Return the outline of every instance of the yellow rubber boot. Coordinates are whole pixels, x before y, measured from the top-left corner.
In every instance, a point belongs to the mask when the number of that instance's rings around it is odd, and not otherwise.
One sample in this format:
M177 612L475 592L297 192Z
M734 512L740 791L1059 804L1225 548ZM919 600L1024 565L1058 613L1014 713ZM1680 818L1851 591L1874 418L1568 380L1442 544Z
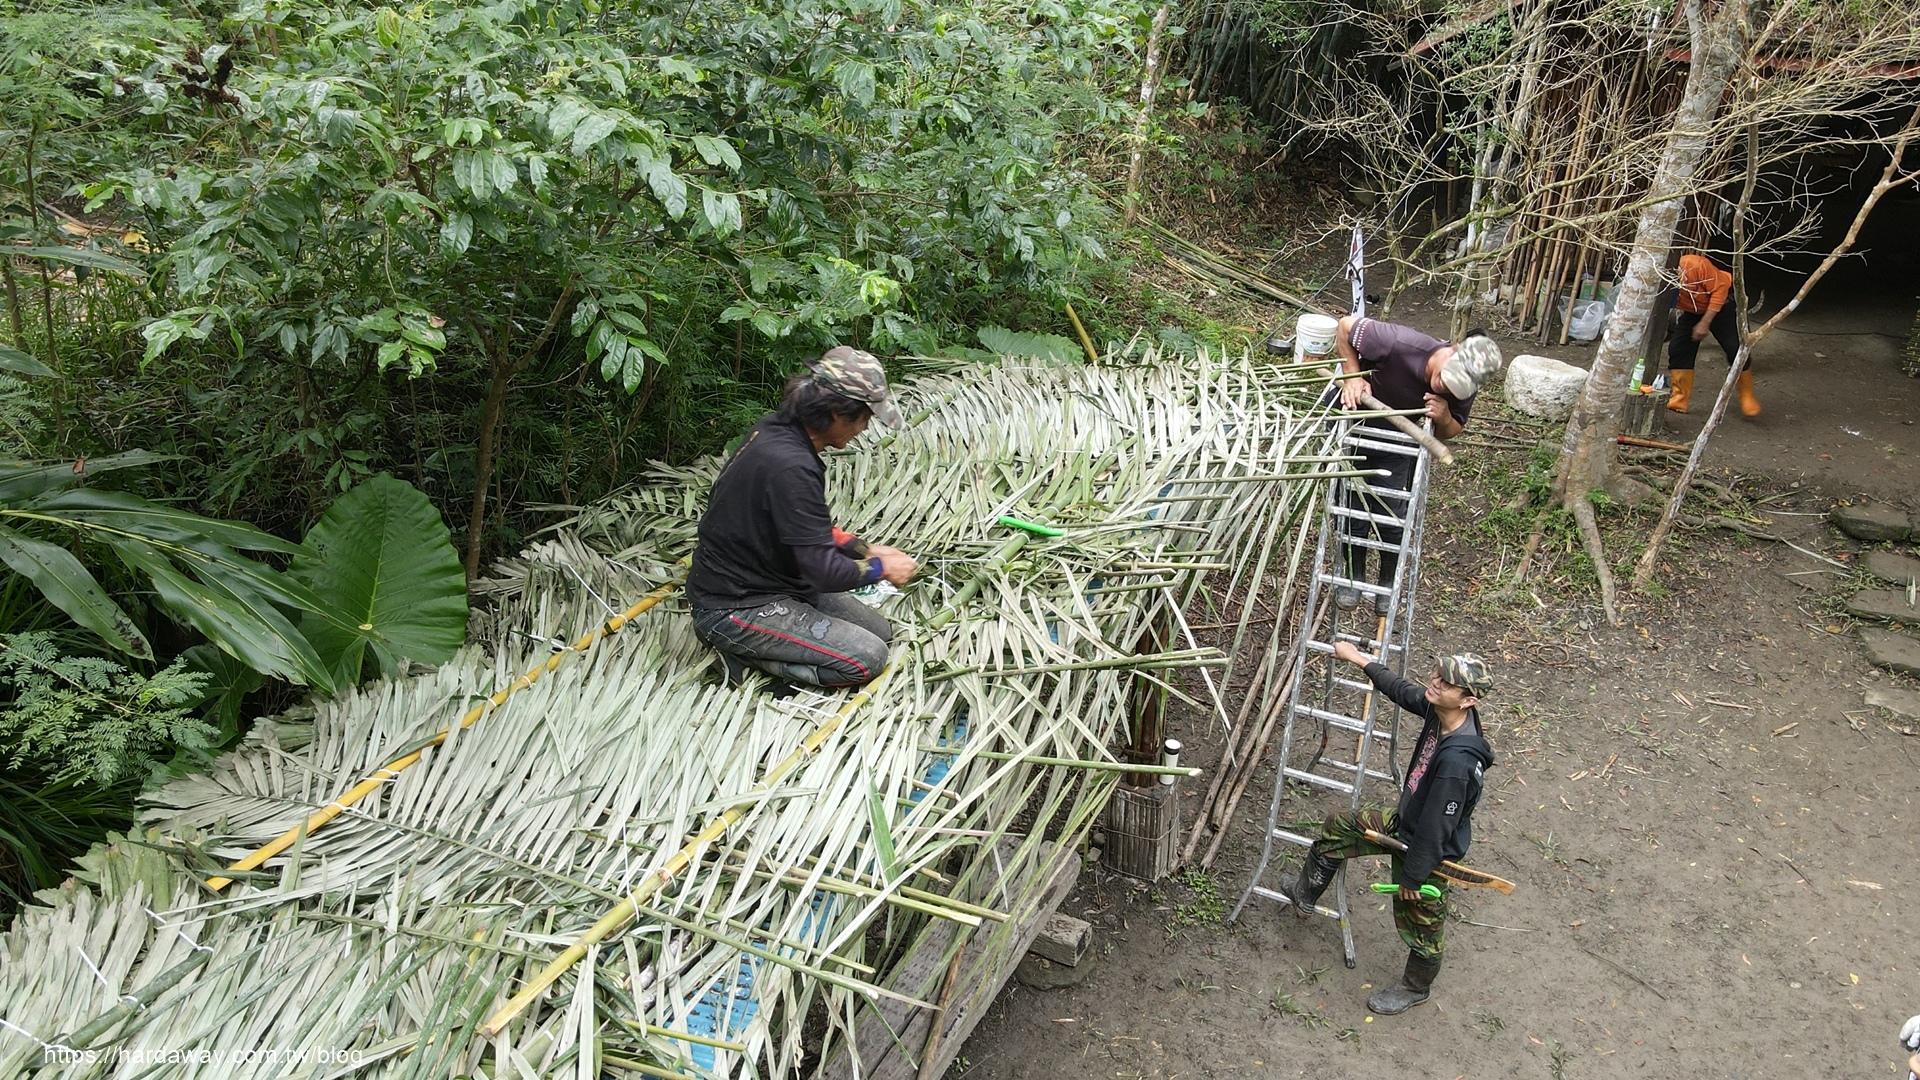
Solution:
M1691 369L1676 369L1669 372L1672 391L1670 398L1666 406L1668 410L1683 413L1687 413L1695 372Z
M1753 392L1752 376L1750 371L1743 370L1738 377L1737 384L1740 408L1743 415L1747 417L1753 417L1759 415L1761 411L1761 406Z

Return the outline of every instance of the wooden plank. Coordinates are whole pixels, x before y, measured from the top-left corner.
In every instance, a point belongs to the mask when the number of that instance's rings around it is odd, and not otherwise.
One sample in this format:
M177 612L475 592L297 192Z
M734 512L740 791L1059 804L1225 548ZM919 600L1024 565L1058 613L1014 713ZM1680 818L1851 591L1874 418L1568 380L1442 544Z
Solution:
M1010 865L1023 838L1009 838L997 844L989 879L969 898L988 904L1001 899L1002 879L1015 886L1047 874L1045 887L1012 898L1007 923L972 931L944 920L932 920L905 958L887 976L885 987L922 1000L934 1000L951 962L956 934L969 933L954 995L945 1015L931 1075L942 1076L1051 915L1076 884L1081 864L1073 851L1047 842L1026 865ZM927 1041L933 1011L890 999L865 1003L856 1014L854 1046L860 1065L844 1050L820 1074L833 1080L912 1080L920 1074L920 1054Z

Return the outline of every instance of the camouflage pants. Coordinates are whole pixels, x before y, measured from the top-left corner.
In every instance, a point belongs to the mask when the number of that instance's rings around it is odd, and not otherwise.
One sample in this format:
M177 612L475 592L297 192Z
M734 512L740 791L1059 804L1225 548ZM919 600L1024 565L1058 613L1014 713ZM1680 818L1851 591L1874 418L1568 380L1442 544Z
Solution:
M1370 855L1390 855L1395 881L1400 875L1401 855L1367 838L1366 830L1393 835L1397 825L1397 814L1391 810L1373 809L1352 813L1336 814L1326 820L1314 849L1327 858L1338 860ZM1435 873L1426 880L1441 891L1440 899L1404 900L1395 892L1392 903L1395 926L1400 936L1412 952L1431 962L1439 962L1444 949L1448 881Z

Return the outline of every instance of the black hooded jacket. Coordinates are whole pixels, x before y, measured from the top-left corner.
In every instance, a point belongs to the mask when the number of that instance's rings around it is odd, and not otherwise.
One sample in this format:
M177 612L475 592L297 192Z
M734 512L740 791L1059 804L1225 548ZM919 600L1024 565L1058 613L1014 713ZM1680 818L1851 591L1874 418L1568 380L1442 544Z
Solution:
M1397 837L1409 847L1400 862L1399 885L1417 890L1443 859L1456 860L1465 855L1472 841L1471 815L1482 792L1484 769L1494 763L1494 755L1482 732L1477 709L1469 709L1467 721L1443 738L1436 707L1425 699L1425 688L1402 677L1376 661L1364 669L1372 683L1404 710L1424 719L1424 727L1415 742L1397 809ZM1414 771L1428 744L1435 740L1439 743L1426 769L1416 782Z

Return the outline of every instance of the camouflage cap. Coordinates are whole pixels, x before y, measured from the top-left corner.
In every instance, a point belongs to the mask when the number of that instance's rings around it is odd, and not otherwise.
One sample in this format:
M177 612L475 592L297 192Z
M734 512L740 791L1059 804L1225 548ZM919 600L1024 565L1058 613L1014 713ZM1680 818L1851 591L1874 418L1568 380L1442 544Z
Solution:
M1490 668L1482 658L1473 653L1462 653L1443 657L1439 662L1440 678L1452 685L1462 688L1475 697L1482 697L1491 692L1494 686Z
M1492 339L1483 335L1476 335L1463 340L1454 347L1453 352L1441 372L1441 379L1449 394L1457 400L1463 401L1473 396L1505 363L1500 349Z
M868 404L879 421L890 427L899 427L900 416L891 399L885 372L880 360L871 354L844 345L830 350L808 365L815 379L824 386L846 397Z

